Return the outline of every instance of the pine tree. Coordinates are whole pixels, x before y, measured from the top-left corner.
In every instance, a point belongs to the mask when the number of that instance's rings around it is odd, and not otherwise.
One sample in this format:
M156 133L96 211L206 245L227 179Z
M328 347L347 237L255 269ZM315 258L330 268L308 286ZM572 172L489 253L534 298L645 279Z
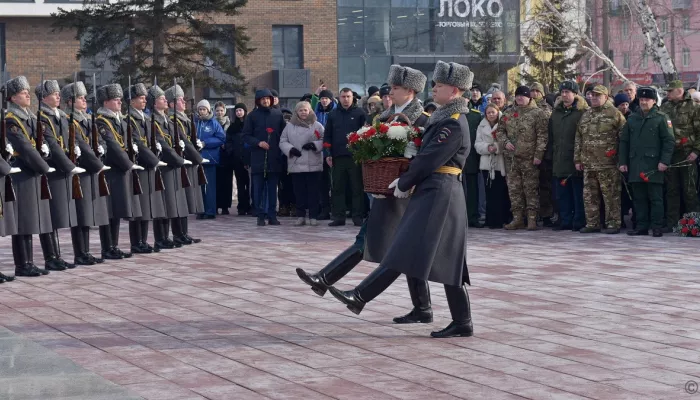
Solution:
M468 39L465 43L465 50L471 53L471 63L470 68L474 74L476 80L485 83L497 82L500 74L499 64L492 58L492 55L499 52L503 39L498 33L496 27L496 18L485 21L481 29L476 29L470 27Z
M124 85L130 75L132 82L150 81L155 77L161 82L168 82L165 86L169 86L175 76L187 82L194 76L199 86L211 87L218 92L224 92L245 94L245 79L240 70L221 49L222 44L234 44L236 56L246 56L255 50L249 47L250 38L245 34L245 29L238 26L233 30L231 26L215 24L211 16L235 16L248 0L122 0L115 2L104 2L100 0L85 0L84 8L72 11L60 10L54 14L54 30L72 29L76 31L76 39L82 41L76 57L93 59L92 66L102 70L107 62L115 68L114 81Z
M562 26L562 20L552 17L546 8L540 6L534 13L533 23L540 31L526 44L522 44L524 55L529 59L531 70L521 74L521 78L529 85L535 82L541 83L549 93L557 92L559 84L563 81L573 79L578 75L574 65L585 55L579 51L572 57L567 56L567 52L578 45L574 39L568 38ZM568 12L565 0L552 0L553 5L562 13Z

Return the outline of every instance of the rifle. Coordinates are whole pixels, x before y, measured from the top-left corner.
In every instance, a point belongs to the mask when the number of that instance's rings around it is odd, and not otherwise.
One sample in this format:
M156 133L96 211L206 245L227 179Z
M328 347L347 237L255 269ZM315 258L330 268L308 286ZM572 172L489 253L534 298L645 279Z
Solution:
M93 151L96 157L100 158L98 135L96 124L96 113L97 115L96 101L97 97L96 90L97 83L96 82L95 74L93 74L93 96L92 103L91 126L91 143ZM105 177L105 171L100 171L98 174L98 179L99 193L100 197L109 196L111 193Z
M191 141L196 148L198 142L197 137L197 128L195 122L195 114L197 110L195 108L195 93L194 78L191 78L191 92L192 96L190 100L191 106ZM208 184L207 178L202 165L201 164L197 166L198 179L200 186Z
M6 87L3 86L0 95L0 151L0 156L8 162L12 155L6 151L7 143L6 109L7 105ZM5 197L4 201L11 202L15 201L16 197L11 177L11 175L7 175L5 178ZM2 73L2 82L5 82L5 73L6 67L4 67ZM2 206L0 203L0 216L2 216ZM0 202L2 202L1 198Z
M77 74L74 74L73 86L73 90L71 98L71 112L69 122L69 158L72 163L76 165L77 159L75 150L76 144L76 135L74 123L75 103L76 96L75 95L75 87L77 80ZM83 200L83 195L82 188L80 182L80 178L78 174L73 174L72 179L72 199L77 200Z
M129 83L127 90L129 94L127 112L127 131L125 143L127 154L129 159L132 163L136 164L136 158L133 146L131 109L131 79L129 75L128 85ZM143 193L137 169L132 169L132 175L133 191L134 195L139 195Z
M38 152L43 155L43 154L41 149L44 143L44 137L43 126L41 122L41 109L40 104L37 111L36 134L35 146ZM47 176L46 174L41 174L41 200L51 200L52 198ZM41 78L41 96L43 99L44 83L44 75L42 71Z
M151 151L156 155L158 155L158 152L156 144L156 133L157 131L155 117L155 100L151 108L151 127L150 146ZM164 182L162 177L162 173L159 167L157 165L155 168L155 191L164 191Z
M180 137L178 128L179 124L177 118L177 105L175 102L174 106L173 123L175 131L175 135L173 135L173 144L175 147L177 154L184 159L184 150L179 144L180 141L185 141ZM181 169L181 180L183 188L188 188L191 186L191 182L187 173L186 167L184 165ZM177 86L177 82L174 78L174 86ZM175 140L179 141L176 145ZM183 136L187 134L183 132Z

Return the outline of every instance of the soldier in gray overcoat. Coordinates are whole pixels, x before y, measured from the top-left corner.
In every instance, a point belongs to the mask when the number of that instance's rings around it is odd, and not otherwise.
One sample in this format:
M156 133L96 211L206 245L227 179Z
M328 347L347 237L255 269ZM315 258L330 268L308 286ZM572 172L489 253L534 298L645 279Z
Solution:
M50 233L54 231L51 222L49 199L42 199L41 192L41 184L42 176L53 170L44 159L49 156L49 146L44 142L39 152L36 147L36 117L28 110L31 104L30 87L26 77L20 76L5 82L5 88L7 97L9 102L6 116L7 138L14 149L12 166L22 170L12 176L17 205L16 207L17 231L12 237L12 247L16 276L32 277L49 274L48 270L38 268L33 262L33 248L32 235Z
M161 160L168 165L161 168L165 188L164 195L167 217L162 224L154 224L154 233L156 237L155 248L169 249L182 247L182 243L175 242L169 238L171 224L179 224L180 218L187 217L188 213L186 194L182 183L181 168L185 165L191 165L190 161L186 160L176 152L176 145L180 150L184 150L184 141L174 135L174 130L171 122L167 114L168 107L164 92L159 86L153 85L149 90L148 103L153 111L152 118L155 118L156 138L162 147Z
M56 80L46 80L35 87L35 94L40 103L40 122L43 126L44 138L50 149L50 154L47 163L57 171L47 174L52 195L50 203L53 232L39 235L47 270L63 271L67 268L75 268L75 264L70 264L62 259L58 238L57 230L78 226L75 202L72 196L72 175L86 172L83 168L78 167L68 158L69 144L68 121L64 112L59 109L60 103L60 88Z
M127 134L126 125L120 112L123 95L122 87L118 84L111 84L100 87L97 91L97 100L100 107L97 111L98 116L95 122L99 133L104 142L106 152L104 163L112 169L105 173L110 189L110 195L108 199L108 209L110 213L110 227L100 226L100 234L102 245L102 256L106 259L118 259L131 257L133 253L125 253L118 248L120 225L121 219L132 219L142 216L138 196L134 194L132 170L142 171L144 168L132 162L128 156L126 146L134 146L134 143L127 143Z
M131 115L127 118L132 127L133 139L138 148L137 160L139 165L146 169L138 172L142 188L140 199L142 217L129 222L129 227L132 252L145 254L161 250L151 246L147 243L149 223L154 220L154 224L161 223L167 216L164 199L164 190L156 191L156 169L166 166L150 148L151 120L144 112L147 102L148 91L143 83L138 83L130 87ZM161 145L156 141L156 153Z
M0 157L0 237L17 234L16 208L17 202L15 201L7 201L6 182L7 178L11 180L10 174L20 172L19 168L12 168L8 162L3 158ZM14 276L8 276L0 273L0 283L8 282L14 280ZM8 142L8 152L11 156L13 152L12 146Z
M473 73L466 66L438 61L433 76L433 99L441 106L429 119L421 147L406 172L388 187L395 190L394 197L408 197L411 190L415 190L396 232L395 237L379 267L360 283L353 291L342 291L331 286L330 293L358 315L365 305L386 289L402 273L411 277L443 283L453 321L447 328L430 334L434 337L472 336L473 332L469 300L464 283L469 283L466 259L467 218L465 212L466 202L461 181L463 169L470 149L470 138L468 124L465 114L469 112L468 104L462 95L472 85Z
M316 274L308 274L298 267L297 273L304 282L310 285L317 294L324 295L325 291L353 269L363 258L367 261L378 263L384 258L387 250L393 241L396 230L410 200L375 195L368 219L364 223L357 241L347 250ZM398 65L391 65L387 80L391 88L393 104L378 117L381 122L410 122L413 127L422 127L427 123L428 117L416 95L423 92L427 78L418 70ZM407 281L414 310L403 316L394 318L394 323L429 323L433 320L429 288L427 281L407 276ZM405 115L409 121L405 121L403 117L393 116L398 113ZM364 257L356 257L357 252ZM412 154L405 154L410 158Z
M84 198L75 200L77 219L77 226L71 227L71 234L76 265L92 265L104 262L103 258L94 257L90 252L90 227L109 225L109 216L106 197L100 196L99 187L99 172L109 170L102 162L101 156L105 154L103 145L98 145L98 154L95 153L91 145L91 136L92 132L91 121L85 112L87 108L87 91L83 82L78 81L64 86L61 91L61 98L66 106L67 117L69 121L72 114L76 140L81 152L77 165L87 171L79 175Z
M186 103L184 97L184 92L179 85L175 85L164 92L170 109L175 112L170 116L174 128L185 143L184 158L193 163L185 166L192 185L185 190L189 214L200 214L204 213L203 194L201 188L201 183L199 180L198 169L205 161L199 152L203 147L203 143L198 140L196 144L192 144L192 126L191 119L185 114L186 108ZM190 237L188 230L188 217L181 217L179 223L173 223L173 229L174 241L187 245L201 242L201 239Z

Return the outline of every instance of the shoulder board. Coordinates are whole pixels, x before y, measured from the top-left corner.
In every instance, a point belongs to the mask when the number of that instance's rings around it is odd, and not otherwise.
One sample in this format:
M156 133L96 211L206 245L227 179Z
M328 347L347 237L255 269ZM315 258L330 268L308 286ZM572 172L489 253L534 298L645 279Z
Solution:
M477 109L472 109L469 111L480 114L482 113Z
M451 117L453 119L458 120L461 114L462 113L454 113L456 114L452 114Z
M422 114L429 117L431 116L431 114L427 112L423 111Z

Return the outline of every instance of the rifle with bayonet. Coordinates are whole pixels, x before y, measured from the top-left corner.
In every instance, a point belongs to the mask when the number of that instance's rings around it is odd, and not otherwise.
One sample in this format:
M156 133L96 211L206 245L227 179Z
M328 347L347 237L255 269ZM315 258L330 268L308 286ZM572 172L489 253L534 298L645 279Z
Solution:
M127 90L129 95L128 97L127 116L127 126L126 143L125 143L127 154L129 159L132 163L136 164L136 156L133 146L131 107L131 79L129 75L128 82L128 86ZM138 195L143 194L142 188L137 170L132 169L133 194Z
M149 144L150 150L158 157L158 152L156 136L157 129L156 125L155 116L155 100L151 107L151 122ZM163 191L165 187L160 167L156 166L155 171L155 191Z
M178 128L179 124L177 117L177 106L178 105L174 104L174 111L173 122L175 133L173 143L175 147L177 154L184 159L184 148L180 146L180 142L184 143L184 139L180 137ZM191 186L191 184L185 165L181 169L181 177L182 187L187 188ZM177 86L177 81L178 80L174 79L174 86ZM187 135L184 131L182 135ZM174 141L177 140L177 143Z
M42 148L44 144L44 136L43 125L41 121L41 106L39 105L37 112L36 131L36 135L35 146L37 150L43 156ZM41 177L40 192L41 190L41 200L50 200L52 199L48 178L46 174L42 174ZM41 78L41 96L43 100L44 88L44 75L42 71Z
M69 152L69 158L72 163L77 166L77 155L75 149L77 144L76 141L75 122L74 118L75 108L75 102L76 98L75 94L77 79L77 74L74 74L73 89L71 99L71 112L69 120L69 138L68 142ZM73 174L72 179L72 199L77 200L83 199L83 195L79 174Z
M6 123L7 97L7 89L4 85L0 93L1 97L0 108L0 155L4 160L8 161L12 155L7 152L7 128ZM12 202L16 200L15 192L10 174L5 177L5 197L4 201L8 202ZM5 82L5 68L3 68L2 75L2 82ZM0 214L2 209L0 204Z
M191 80L191 97L190 101L191 105L191 141L196 148L198 147L197 128L195 121L195 114L197 111L195 108L195 94L194 77ZM208 182L202 165L201 164L197 166L198 181L200 185L206 185Z
M99 149L99 139L96 122L97 107L96 109L97 96L96 89L97 85L95 75L93 73L93 94L92 103L91 126L91 143L92 149L97 158L102 158ZM99 193L100 197L108 196L111 194L105 175L105 171L100 171L98 174L98 179Z

